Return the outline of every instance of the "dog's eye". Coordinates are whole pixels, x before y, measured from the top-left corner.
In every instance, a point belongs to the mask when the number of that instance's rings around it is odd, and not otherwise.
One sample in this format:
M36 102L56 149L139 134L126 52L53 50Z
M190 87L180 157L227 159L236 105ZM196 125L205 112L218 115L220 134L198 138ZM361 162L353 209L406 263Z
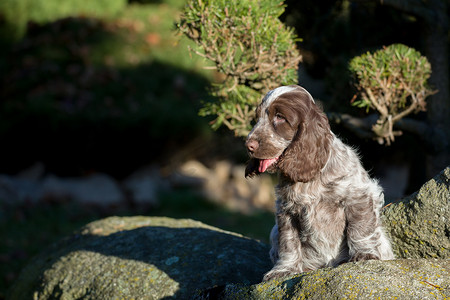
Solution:
M286 121L285 117L282 115L278 113L277 113L274 118L274 121L277 123Z

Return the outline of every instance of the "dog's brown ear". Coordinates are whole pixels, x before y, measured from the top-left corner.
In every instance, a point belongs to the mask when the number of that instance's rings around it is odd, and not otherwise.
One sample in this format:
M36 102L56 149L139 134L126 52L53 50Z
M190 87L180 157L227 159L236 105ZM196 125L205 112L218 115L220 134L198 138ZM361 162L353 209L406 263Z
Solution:
M246 178L249 177L251 178L255 176L260 174L259 169L259 160L255 158L251 158L248 162L245 171L245 176Z
M286 176L295 182L309 182L317 176L328 160L332 139L332 135L328 121L325 115L312 101L309 105L311 105L305 116L302 116L302 121L299 125L296 133L291 143L283 154L282 159L278 162L278 167L282 174Z

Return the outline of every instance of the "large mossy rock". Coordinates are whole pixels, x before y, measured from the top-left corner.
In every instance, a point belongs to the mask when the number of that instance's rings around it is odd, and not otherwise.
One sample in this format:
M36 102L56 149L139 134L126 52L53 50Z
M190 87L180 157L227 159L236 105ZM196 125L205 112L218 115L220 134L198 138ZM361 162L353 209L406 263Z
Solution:
M256 241L191 220L175 220L167 218L135 217L127 218L114 217L89 224L79 232L53 245L30 263L22 272L16 284L12 289L9 299L153 299L170 298L189 299L194 296L199 299L369 299L450 299L450 232L449 193L450 167L446 169L428 182L417 193L387 207L383 212L383 220L387 232L390 236L398 259L390 261L370 261L344 264L336 268L327 268L267 282L258 283L271 266L268 255L269 247Z
M404 260L380 261L368 261L344 264L336 268L326 268L315 271L278 279L249 286L233 284L203 292L197 299L206 299L210 298L221 299L248 300L255 299L324 299L328 300L341 299L422 299L448 299L450 295L450 260L426 259L402 259ZM208 297L214 292L215 297Z
M445 258L450 259L450 167L448 167L439 174L424 184L419 191L404 199L385 208L383 212L383 223L387 232L391 238L395 254L397 258Z
M268 252L270 248L262 243L191 220L179 220L157 217L129 217L125 218L113 217L88 224L79 232L53 245L38 256L23 270L9 296L10 300L36 299L160 299L165 297L183 299L188 299L194 290L230 283L254 284L260 281L264 273L271 268Z

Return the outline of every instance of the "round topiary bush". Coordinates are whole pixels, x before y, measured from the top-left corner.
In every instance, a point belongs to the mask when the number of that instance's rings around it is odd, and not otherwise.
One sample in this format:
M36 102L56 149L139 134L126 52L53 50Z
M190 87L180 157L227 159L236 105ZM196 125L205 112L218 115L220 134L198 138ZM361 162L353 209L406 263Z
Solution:
M426 84L431 72L431 67L426 57L421 55L418 51L401 44L394 44L372 53L368 52L351 60L349 64L349 70L353 73L355 80L355 85L359 93L360 98L352 104L370 111L371 108L377 110L380 115L378 121L372 128L375 134L380 137L380 141L389 144L394 140L394 135L402 133L393 131L393 124L410 113L415 112L424 111L426 107L425 98L435 92Z

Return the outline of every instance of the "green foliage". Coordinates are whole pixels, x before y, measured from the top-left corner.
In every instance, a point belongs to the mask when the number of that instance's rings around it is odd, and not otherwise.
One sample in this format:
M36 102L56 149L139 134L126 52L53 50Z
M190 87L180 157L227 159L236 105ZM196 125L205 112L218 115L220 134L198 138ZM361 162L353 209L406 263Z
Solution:
M1 15L6 23L0 27L0 38L6 40L18 40L23 36L26 30L27 22L31 21L39 23L50 22L62 18L70 16L83 16L100 17L111 16L121 11L127 4L127 0L66 0L62 1L44 0L2 0L0 3L0 17Z
M224 124L238 136L246 136L251 126L251 122L254 117L254 108L265 93L280 85L293 84L297 82L297 66L301 58L295 46L296 37L293 30L284 26L278 18L284 11L284 6L281 1L265 0L261 1L251 0L215 0L188 0L184 13L178 26L180 31L195 42L197 46L196 53L213 63L215 69L224 75L224 81L212 87L211 94L217 98L216 102L206 103L199 113L203 116L215 114L216 118L213 122L214 130Z
M353 105L361 108L365 108L367 112L371 109L377 110L380 115L380 117L373 129L377 136L385 140L388 144L394 140L393 124L405 116L413 112L425 111L426 107L426 97L436 92L428 86L427 81L431 73L431 67L426 57L422 56L418 51L401 44L394 44L372 53L368 52L351 60L349 64L349 70L353 73L355 80L355 85L359 93L360 98L353 102Z
M24 12L25 10L25 1L7 0L2 0L0 3L0 42L5 41L17 40L23 36L26 29L27 18Z

